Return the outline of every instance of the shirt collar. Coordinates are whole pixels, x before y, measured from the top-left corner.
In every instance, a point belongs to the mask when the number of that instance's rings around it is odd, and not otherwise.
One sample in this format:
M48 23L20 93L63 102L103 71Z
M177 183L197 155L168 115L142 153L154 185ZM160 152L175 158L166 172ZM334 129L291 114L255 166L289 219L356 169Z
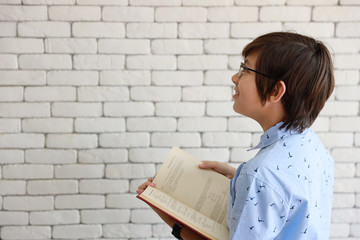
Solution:
M260 141L258 145L248 150L248 151L258 149L262 149L267 147L274 143L287 137L287 136L299 133L298 131L294 130L286 130L286 128L284 128L280 129L280 126L282 126L283 122L280 122L275 125L262 134Z

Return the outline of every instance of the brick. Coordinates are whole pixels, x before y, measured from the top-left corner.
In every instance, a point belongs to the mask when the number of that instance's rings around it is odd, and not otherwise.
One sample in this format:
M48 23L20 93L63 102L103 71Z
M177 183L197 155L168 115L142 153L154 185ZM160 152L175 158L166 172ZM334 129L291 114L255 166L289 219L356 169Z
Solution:
M156 9L155 16L155 21L160 22L206 22L207 17L207 13L206 8L196 7L160 7Z
M336 36L339 37L359 37L360 35L360 23L356 22L339 22L338 24L337 22L336 32Z
M334 76L336 80L336 86L347 85L357 85L357 84L359 80L359 72L355 70L337 70L334 72Z
M105 101L104 106L104 116L120 117L121 116L150 116L154 115L154 110L155 108L153 103L149 102L137 102L115 103L106 103Z
M226 87L218 86L220 87L210 86L203 86L201 87L189 87L183 88L183 100L190 101L226 101L230 100L232 95L231 93L231 89L230 87Z
M75 163L77 158L77 154L75 150L43 149L30 149L25 151L25 162L30 163L38 163L47 164L45 163L54 164L68 164Z
M7 119L1 118L0 121L0 133L18 133L22 130L21 129L20 119Z
M151 137L151 145L155 147L170 147L174 146L185 147L200 147L201 145L201 138L199 133L153 133Z
M92 149L88 150L80 150L78 154L78 159L79 163L112 163L127 162L128 158L128 153L126 149Z
M184 117L187 116L204 116L205 112L205 103L185 102L164 103L159 102L161 103L156 103L156 115L159 116Z
M315 22L305 23L293 23L289 22L291 23L286 23L284 24L284 28L288 31L294 31L294 29L297 33L305 35L309 35L316 38L325 38L332 37L334 36L335 28L334 23L319 23Z
M7 226L14 225L27 225L28 223L28 213L22 212L1 211L0 211L0 225L3 226L9 225Z
M229 131L232 132L260 132L262 133L263 131L261 127L257 122L252 119L245 117L232 117L234 118L229 118Z
M206 114L209 116L238 116L238 113L234 112L233 107L233 102L208 102L206 108Z
M2 227L1 236L4 239L21 239L25 240L30 239L50 239L51 237L51 227L49 226L5 226L7 227Z
M23 88L21 87L1 87L0 90L0 100L1 102L5 102L22 101L23 99Z
M32 180L27 182L27 193L31 195L48 195L63 194L67 194L78 193L78 184L77 180Z
M127 118L126 126L128 131L141 131L145 132L164 131L176 131L177 127L177 122L175 118L158 118L148 117L144 118Z
M155 102L164 101L179 101L181 98L181 88L179 87L153 87L155 86L142 87L138 86L140 87L132 87L130 90L130 95L132 100L141 101L157 101Z
M230 133L224 132L226 133L204 133L202 137L202 141L204 146L219 147L223 147L227 146L234 147L249 147L251 143L251 134L249 133Z
M28 134L22 133L20 134L1 134L0 137L0 146L3 148L40 148L44 147L44 140L45 138L43 134Z
M359 222L360 216L360 209L348 208L346 209L334 209L332 213L332 222L337 223L355 223Z
M342 54L351 53L358 53L360 50L360 39L351 39L341 38L337 38L335 39L328 39L326 40L326 44L330 46L329 47L333 53L344 53Z
M8 5L8 6L3 5L0 10L0 21L36 21L47 20L47 7L45 6L12 6Z
M187 86L202 85L203 81L203 73L200 71L153 71L152 74L152 81L155 85L166 86L166 85L171 86Z
M98 85L99 80L99 76L98 72L94 71L48 71L47 74L47 84L50 85L70 85L74 86L93 85Z
M253 22L251 23L232 23L231 26L230 35L231 37L240 38L247 38L251 37L254 38L269 32L274 32L283 30L282 29L282 24L279 22L273 22L269 23L265 22L261 22L257 23L258 22Z
M229 38L229 23L180 23L179 26L179 38L202 39L225 38Z
M130 0L130 5L139 6L179 6L181 5L181 1L179 0L174 0L170 1L164 0Z
M114 53L121 54L149 54L150 52L150 42L149 40L137 39L123 39L125 40L119 39L99 39L98 42L98 49L99 53L114 54Z
M29 211L49 210L53 210L54 201L53 197L49 196L7 196L9 197L4 197L3 205L3 209L6 210Z
M360 237L360 229L359 231L360 227L360 224L351 224L350 233L350 235L356 237Z
M226 131L227 127L227 122L226 118L205 117L198 117L196 118L179 118L178 123L178 130L181 131L191 132L195 132L222 131Z
M55 169L55 178L66 179L74 179L95 178L102 178L104 174L104 165L96 164L65 164L67 165L63 165L55 166L54 171Z
M190 54L199 54L203 53L203 41L199 40L183 40L177 39L175 40L152 40L151 45L152 53L157 54L183 54L181 55Z
M146 85L150 85L151 83L151 75L150 71L130 71L125 70L123 71L102 71L100 74L100 85L122 85L129 86Z
M208 20L211 22L246 22L257 21L258 19L258 8L256 7L213 7L208 9Z
M74 37L83 37L104 38L124 38L125 36L125 27L123 23L99 22L74 22L72 26L72 33Z
M265 1L259 0L248 1L246 0L235 0L235 4L238 5L248 5L252 6L253 5L257 6L268 5L283 5L285 4L285 0L268 0L264 2Z
M106 21L130 22L153 22L154 18L154 9L149 7L107 7L105 6L102 11L103 20Z
M359 2L355 0L340 0L340 5L348 5L346 4L351 5L359 5Z
M23 4L32 5L38 5L42 4L51 5L60 5L64 4L73 5L75 4L75 0L23 0Z
M29 220L31 225L55 225L72 224L76 224L80 223L80 215L78 211L74 210L56 210L54 211L48 211L34 212L30 212Z
M311 127L315 132L328 132L330 128L330 119L326 117L319 117L318 116Z
M148 133L128 133L112 134L108 133L110 134L101 134L99 137L100 146L103 147L121 147L125 148L132 147L145 147L149 146L150 142L150 138Z
M139 38L152 39L157 38L161 39L166 38L177 38L177 24L175 23L128 23L126 26L126 33L127 37L132 38Z
M355 163L360 161L360 149L356 148L334 148L331 153L336 162L344 163L346 162L350 162Z
M129 178L134 179L139 178L143 178L156 175L155 174L155 168L154 164L129 164L123 163L125 164L109 164L106 166L105 173L106 178L116 178L125 179Z
M205 53L214 54L241 54L243 49L249 42L248 40L230 39L217 39L215 40L209 40L205 42L204 49Z
M213 161L228 162L230 154L229 149L223 148L191 148L187 149L185 148L184 150L196 158L201 161L204 160Z
M18 23L14 22L1 22L0 24L0 28L3 30L0 32L0 36L3 37L15 37L16 35L17 30L16 25Z
M24 38L1 38L0 41L0 52L3 53L43 53L44 51L44 45L42 40L40 39Z
M48 38L46 39L45 40L45 52L48 53L68 53L72 54L81 53L97 53L97 43L96 39L82 38Z
M77 118L75 121L75 132L85 132L89 133L106 132L121 132L125 131L125 120L121 118Z
M124 69L125 61L125 57L121 55L107 55L98 54L94 55L75 55L74 58L74 67L75 69L84 70L103 70Z
M80 193L91 194L103 194L120 193L124 193L128 192L129 188L129 185L128 180L114 180L104 179L101 179L97 180L80 180L79 187Z
M223 69L227 69L228 61L227 56L221 55L199 55L195 56L178 56L178 68L181 70L208 70Z
M360 192L360 182L359 178L352 178L354 179L348 178L339 178L341 179L337 179L334 183L334 192L337 193L356 193ZM341 216L346 216L343 212L343 215Z
M62 117L98 117L102 115L102 108L101 103L89 103L69 102L63 103L57 102L59 103L53 103L52 108L52 114L53 116Z
M332 223L331 226L330 232L330 236L331 238L338 237L348 237L350 233L350 226L349 224L337 223Z
M151 209L135 209L131 211L131 222L134 223L161 223L164 221Z
M349 132L360 131L359 120L360 122L360 117L335 117L330 119L330 129L331 131L342 132Z
M133 148L129 150L129 159L131 162L140 163L163 163L169 153L169 149L167 148Z
M59 195L55 197L55 208L58 209L97 209L104 208L105 206L105 197L101 195L83 195L77 194L79 195Z
M52 234L54 238L60 238L58 239L69 238L100 238L102 235L102 230L101 225L86 225L80 224L82 225L76 225L58 226L54 226L53 228L53 232Z
M19 163L23 163L24 161L24 152L21 150L14 150L0 149L0 164L8 164Z
M0 117L49 117L50 115L50 107L48 103L0 103Z
M96 224L96 223L100 224L104 224L109 223L109 224L120 223L128 223L130 219L130 210L115 210L111 209L111 210L106 209L104 210L83 210L81 211L81 215L82 223L89 224Z
M77 2L76 3L80 5L127 5L128 3L128 1L126 0L77 0Z
M358 102L344 101L327 101L323 109L320 114L320 116L357 116L358 114L359 108L359 104Z
M336 98L340 100L352 100L359 101L360 99L360 86L338 86L336 89Z
M70 37L71 35L71 27L70 23L66 22L47 22L43 21L45 22L19 22L18 25L18 32L19 36L24 37ZM53 30L56 29L56 31Z
M51 20L72 21L99 21L101 18L101 11L100 7L86 6L50 6L48 12L49 10L49 19Z
M172 230L170 226L166 224L162 223L163 224L153 224L152 226L153 236L156 237L160 238L161 237L166 237L170 238L171 236L171 232Z
M360 134L359 133L355 133L355 146L359 146L360 144Z
M93 148L97 147L98 143L97 140L98 140L96 135L94 134L48 134L46 140L46 146L49 148L70 148L68 149L75 148L83 149L86 148Z
M22 128L23 132L50 133L61 133L72 132L73 130L73 121L72 119L62 118L33 118L29 119L23 119L22 122Z
M25 101L30 102L42 102L44 101L49 102L58 101L56 102L63 101L75 101L76 99L76 88L72 87L47 87L43 86L41 87L26 87L25 90L24 95Z
M353 145L353 134L351 133L333 133L329 132L331 133L320 133L318 134L324 145L329 148L334 147L348 147ZM342 141L338 141L338 139L342 139Z
M355 195L353 194L339 194L335 193L333 197L333 208L350 208L355 206Z
M2 170L4 179L45 179L52 178L54 170L53 166L49 165L29 164L23 165L17 164L15 165L5 165Z
M109 224L103 226L103 233L104 237L111 238L132 238L130 237L137 238L146 238L152 234L151 225L149 224Z
M18 67L17 56L12 54L1 54L0 57L0 69L17 69Z
M183 5L186 6L222 6L231 5L233 4L233 0L210 0L212 1L204 0L183 0Z
M342 22L351 21L355 22L360 20L360 7L351 6L317 6L319 7L314 7L313 12L313 17L312 17L314 21L327 21Z
M21 69L42 70L49 70L60 69L58 70L67 69L71 69L72 67L72 60L70 55L58 54L44 54L42 55L20 55L19 58L19 65Z
M299 0L288 0L288 4L291 5L312 5L337 5L338 1L336 0L322 0L318 1L304 0L303 1Z
M360 67L360 54L352 54L354 55L346 54L336 54L334 58L335 65L337 68L346 69L359 69Z
M267 7L262 7L260 10L260 21L286 21L303 22L307 22L311 20L311 7L297 6L296 7L292 6L265 6Z
M128 69L150 70L175 70L176 68L176 58L175 56L157 55L140 55L138 56L128 56L126 60L126 65Z
M335 166L335 178L353 178L355 177L356 169L355 164L351 163L336 163Z
M236 73L235 71L223 70L216 70L214 71L210 70L205 72L204 81L204 85L215 85L217 86L221 85L234 87L234 83L231 81L231 77Z
M142 201L136 199L136 195L134 194L109 194L108 196L107 194L106 205L109 208L131 209L136 208L148 208L148 205Z
M105 87L86 86L82 87L78 87L78 101L88 101L92 102L99 101L124 101L129 100L129 91L128 87Z
M14 180L0 180L0 195L6 196L9 195L24 195L26 192L26 181ZM0 217L0 221L1 223L1 219Z

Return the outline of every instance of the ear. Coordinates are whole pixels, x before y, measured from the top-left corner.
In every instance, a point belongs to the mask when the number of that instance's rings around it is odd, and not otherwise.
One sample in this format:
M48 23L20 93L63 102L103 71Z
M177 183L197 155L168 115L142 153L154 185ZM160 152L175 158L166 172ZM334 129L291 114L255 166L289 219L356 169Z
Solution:
M275 103L281 101L281 99L285 93L286 91L286 87L285 83L281 80L277 82L272 92L269 94L267 102L268 101L270 103Z

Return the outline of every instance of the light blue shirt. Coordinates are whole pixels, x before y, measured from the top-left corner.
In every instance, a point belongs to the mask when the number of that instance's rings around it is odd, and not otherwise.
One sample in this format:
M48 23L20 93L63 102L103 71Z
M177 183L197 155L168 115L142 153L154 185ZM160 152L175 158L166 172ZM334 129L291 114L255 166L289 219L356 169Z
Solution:
M312 239L329 239L334 177L334 161L317 136L311 129L307 129L301 133L294 131L278 130L282 123L278 124L266 131L261 137L260 143L254 149L260 149L255 157L239 166L234 177L230 183L230 192L228 208L228 223L231 239L243 239L247 240L258 239Z

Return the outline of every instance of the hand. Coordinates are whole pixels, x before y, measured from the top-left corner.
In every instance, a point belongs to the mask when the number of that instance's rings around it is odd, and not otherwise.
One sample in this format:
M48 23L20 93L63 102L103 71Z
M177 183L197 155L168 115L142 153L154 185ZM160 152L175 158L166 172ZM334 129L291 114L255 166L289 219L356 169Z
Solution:
M219 162L215 161L202 161L200 165L199 163L199 168L204 169L211 169L231 179L234 177L236 170L237 169L233 167L226 163Z
M153 178L149 177L147 181L139 186L136 192L138 193L136 194L140 194L149 186L154 187L157 185L151 181L153 181Z

